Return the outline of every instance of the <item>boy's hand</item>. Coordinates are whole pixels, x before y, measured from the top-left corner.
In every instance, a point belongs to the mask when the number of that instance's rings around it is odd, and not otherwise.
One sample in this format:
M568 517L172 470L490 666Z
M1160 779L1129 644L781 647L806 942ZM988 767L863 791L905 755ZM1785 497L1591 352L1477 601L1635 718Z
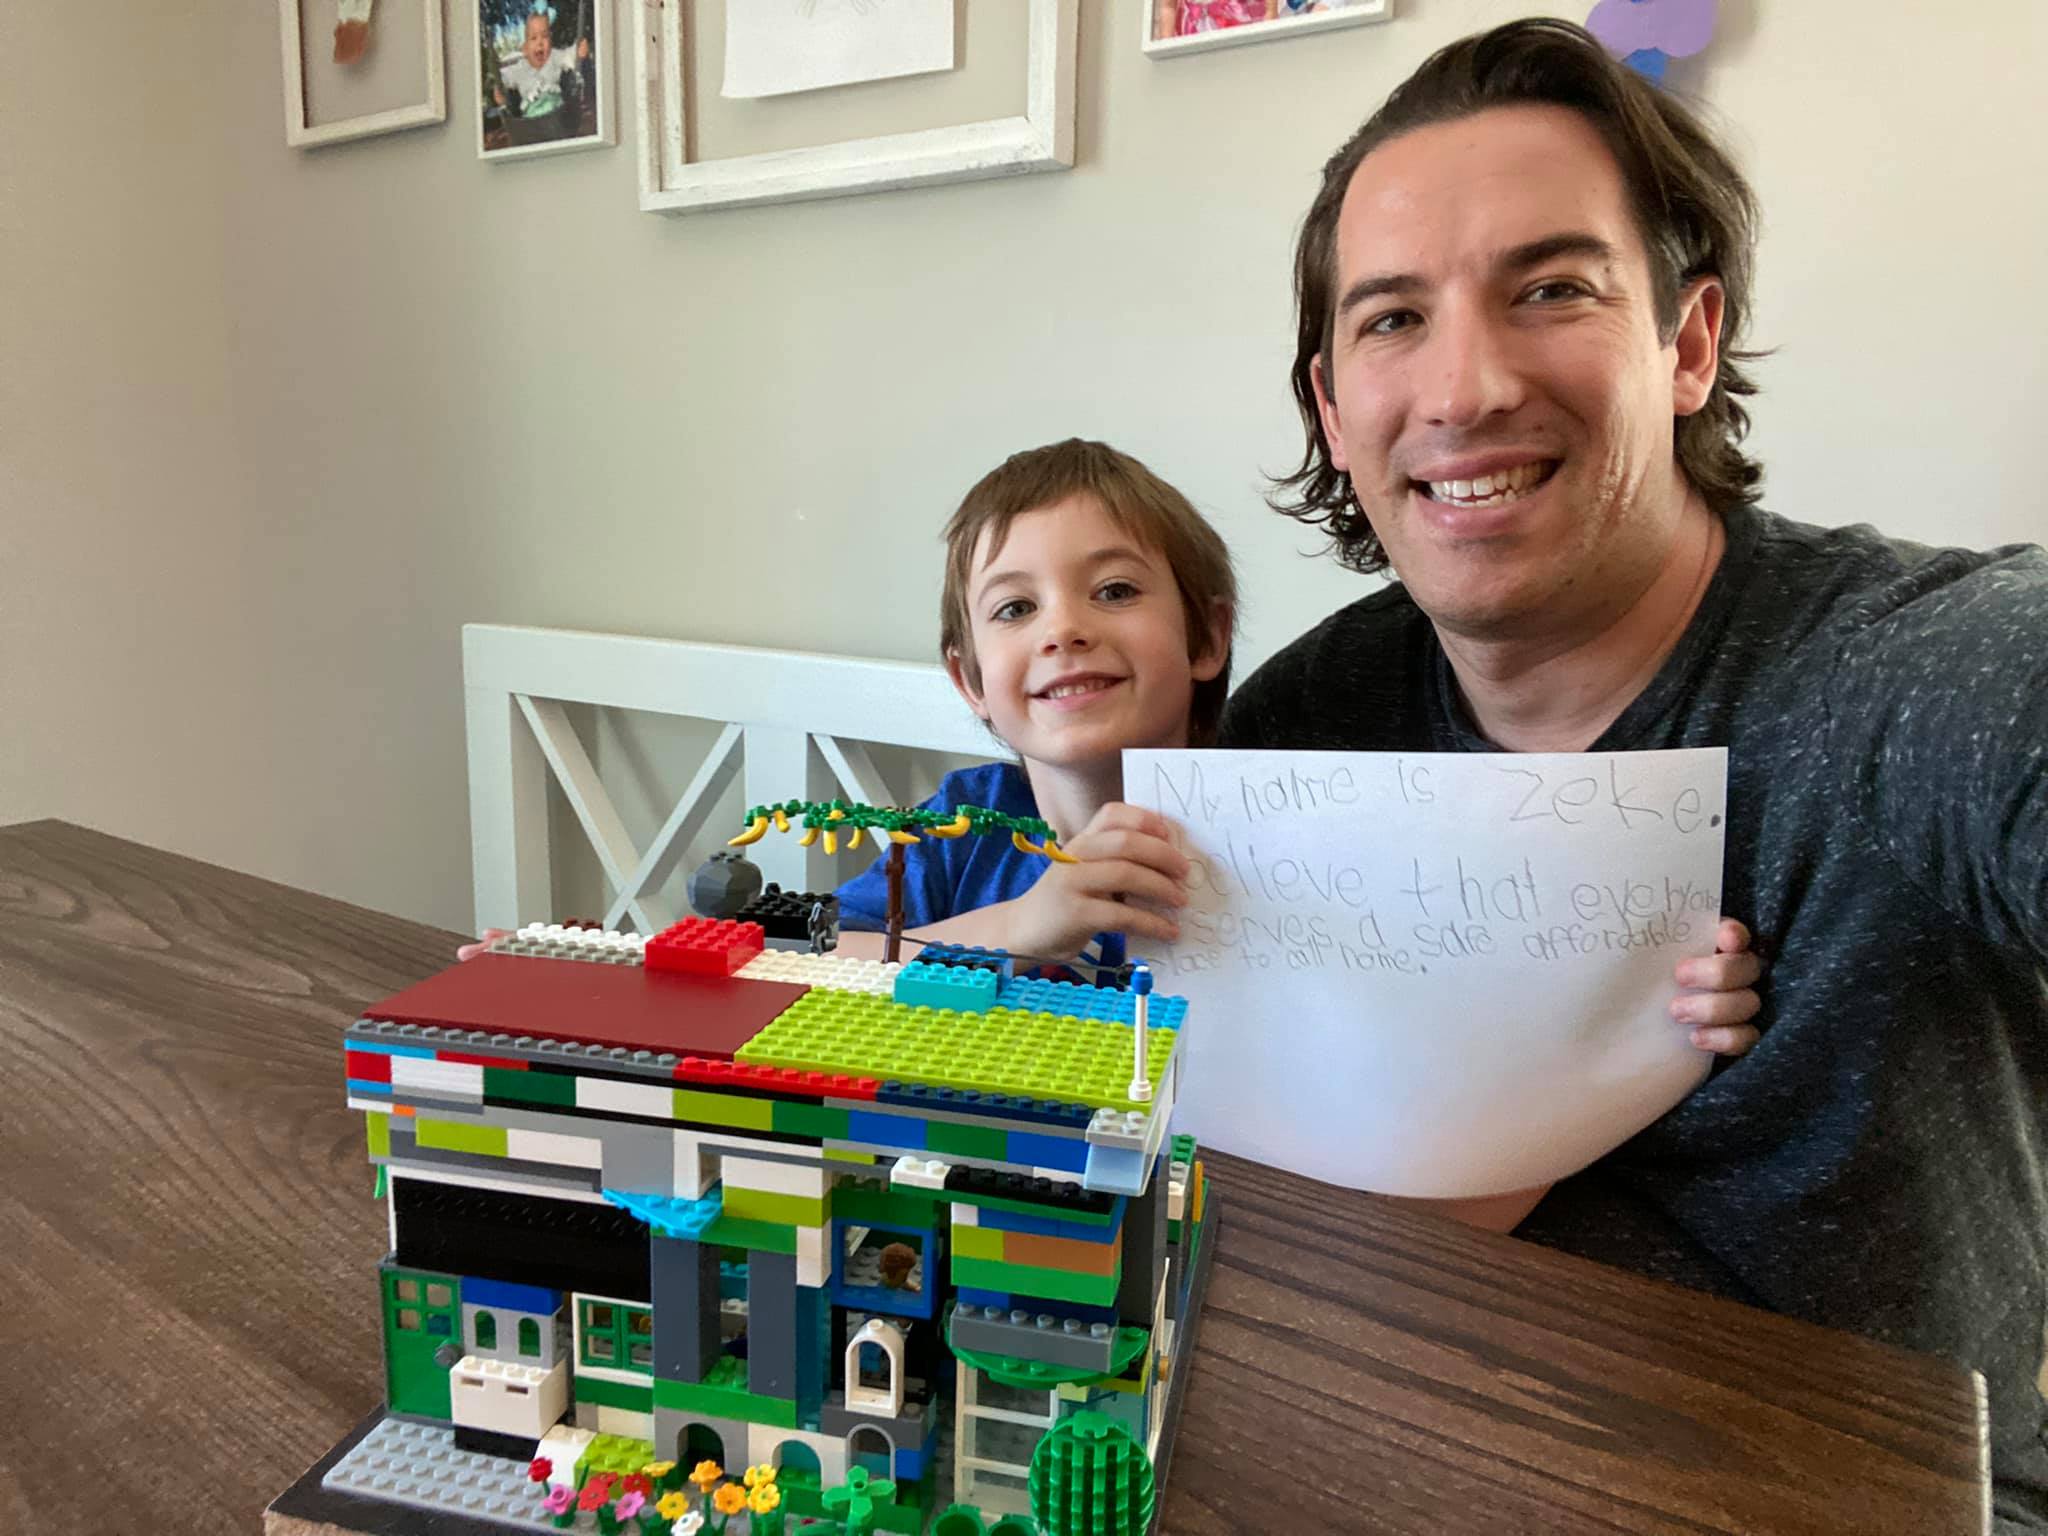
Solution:
M1061 845L1076 863L1052 863L1029 892L1007 904L1005 947L1018 954L1064 959L1079 954L1099 931L1118 931L1137 938L1168 942L1178 938L1178 924L1170 916L1147 908L1176 910L1185 904L1188 860L1173 844L1173 825L1159 814L1118 801L1103 805L1084 830Z
M1717 931L1714 956L1681 960L1676 967L1676 981L1685 990L1669 1004L1673 1018L1692 1026L1690 1040L1696 1048L1730 1056L1745 1054L1759 1039L1759 1031L1747 1022L1759 1012L1762 1002L1754 986L1763 974L1763 963L1751 949L1751 934L1740 921L1723 918Z
M511 936L511 931L487 927L476 942L462 945L456 951L456 959L460 962L467 961L488 951L493 943L500 939Z

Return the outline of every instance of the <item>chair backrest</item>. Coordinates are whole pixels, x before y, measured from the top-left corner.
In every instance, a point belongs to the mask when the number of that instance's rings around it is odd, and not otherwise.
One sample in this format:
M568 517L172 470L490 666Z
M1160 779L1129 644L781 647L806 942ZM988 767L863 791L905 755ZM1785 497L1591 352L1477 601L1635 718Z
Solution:
M652 935L678 916L659 893L727 786L740 774L746 804L840 796L873 804L901 803L871 759L869 743L988 758L994 743L937 666L578 631L472 624L462 630L476 923L479 930L551 917L553 893L547 786L551 774L592 847L612 895L603 921ZM566 711L578 705L690 717L724 727L647 848L637 848ZM770 837L749 850L768 878L792 889L826 889L852 873L788 837Z

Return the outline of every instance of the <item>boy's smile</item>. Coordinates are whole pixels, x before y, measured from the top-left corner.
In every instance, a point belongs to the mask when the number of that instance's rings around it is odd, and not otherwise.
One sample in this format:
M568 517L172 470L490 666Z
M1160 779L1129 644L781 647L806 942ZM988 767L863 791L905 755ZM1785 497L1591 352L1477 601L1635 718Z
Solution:
M1014 519L1000 547L977 546L967 602L973 657L948 657L949 669L968 704L1025 760L1061 767L1101 766L1129 747L1185 745L1194 684L1218 675L1221 654L1190 659L1190 630L1178 587L1164 558L1120 528L1093 496L1078 495Z

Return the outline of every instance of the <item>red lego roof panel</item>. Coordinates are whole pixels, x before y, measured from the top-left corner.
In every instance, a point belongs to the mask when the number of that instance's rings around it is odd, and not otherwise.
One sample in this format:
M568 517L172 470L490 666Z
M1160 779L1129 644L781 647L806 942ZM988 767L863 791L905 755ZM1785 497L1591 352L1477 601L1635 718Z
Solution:
M485 954L441 972L362 1011L369 1019L550 1038L611 1047L727 1059L810 989L803 985L729 976L652 972L637 966L602 965L584 961Z

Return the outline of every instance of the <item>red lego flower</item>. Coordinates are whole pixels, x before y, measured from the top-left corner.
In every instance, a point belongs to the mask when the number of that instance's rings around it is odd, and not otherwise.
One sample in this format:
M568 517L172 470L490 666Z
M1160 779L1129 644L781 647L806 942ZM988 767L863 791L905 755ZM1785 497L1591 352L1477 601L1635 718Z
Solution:
M529 1480L537 1483L545 1481L552 1473L552 1462L547 1458L536 1458L530 1462L528 1470Z

